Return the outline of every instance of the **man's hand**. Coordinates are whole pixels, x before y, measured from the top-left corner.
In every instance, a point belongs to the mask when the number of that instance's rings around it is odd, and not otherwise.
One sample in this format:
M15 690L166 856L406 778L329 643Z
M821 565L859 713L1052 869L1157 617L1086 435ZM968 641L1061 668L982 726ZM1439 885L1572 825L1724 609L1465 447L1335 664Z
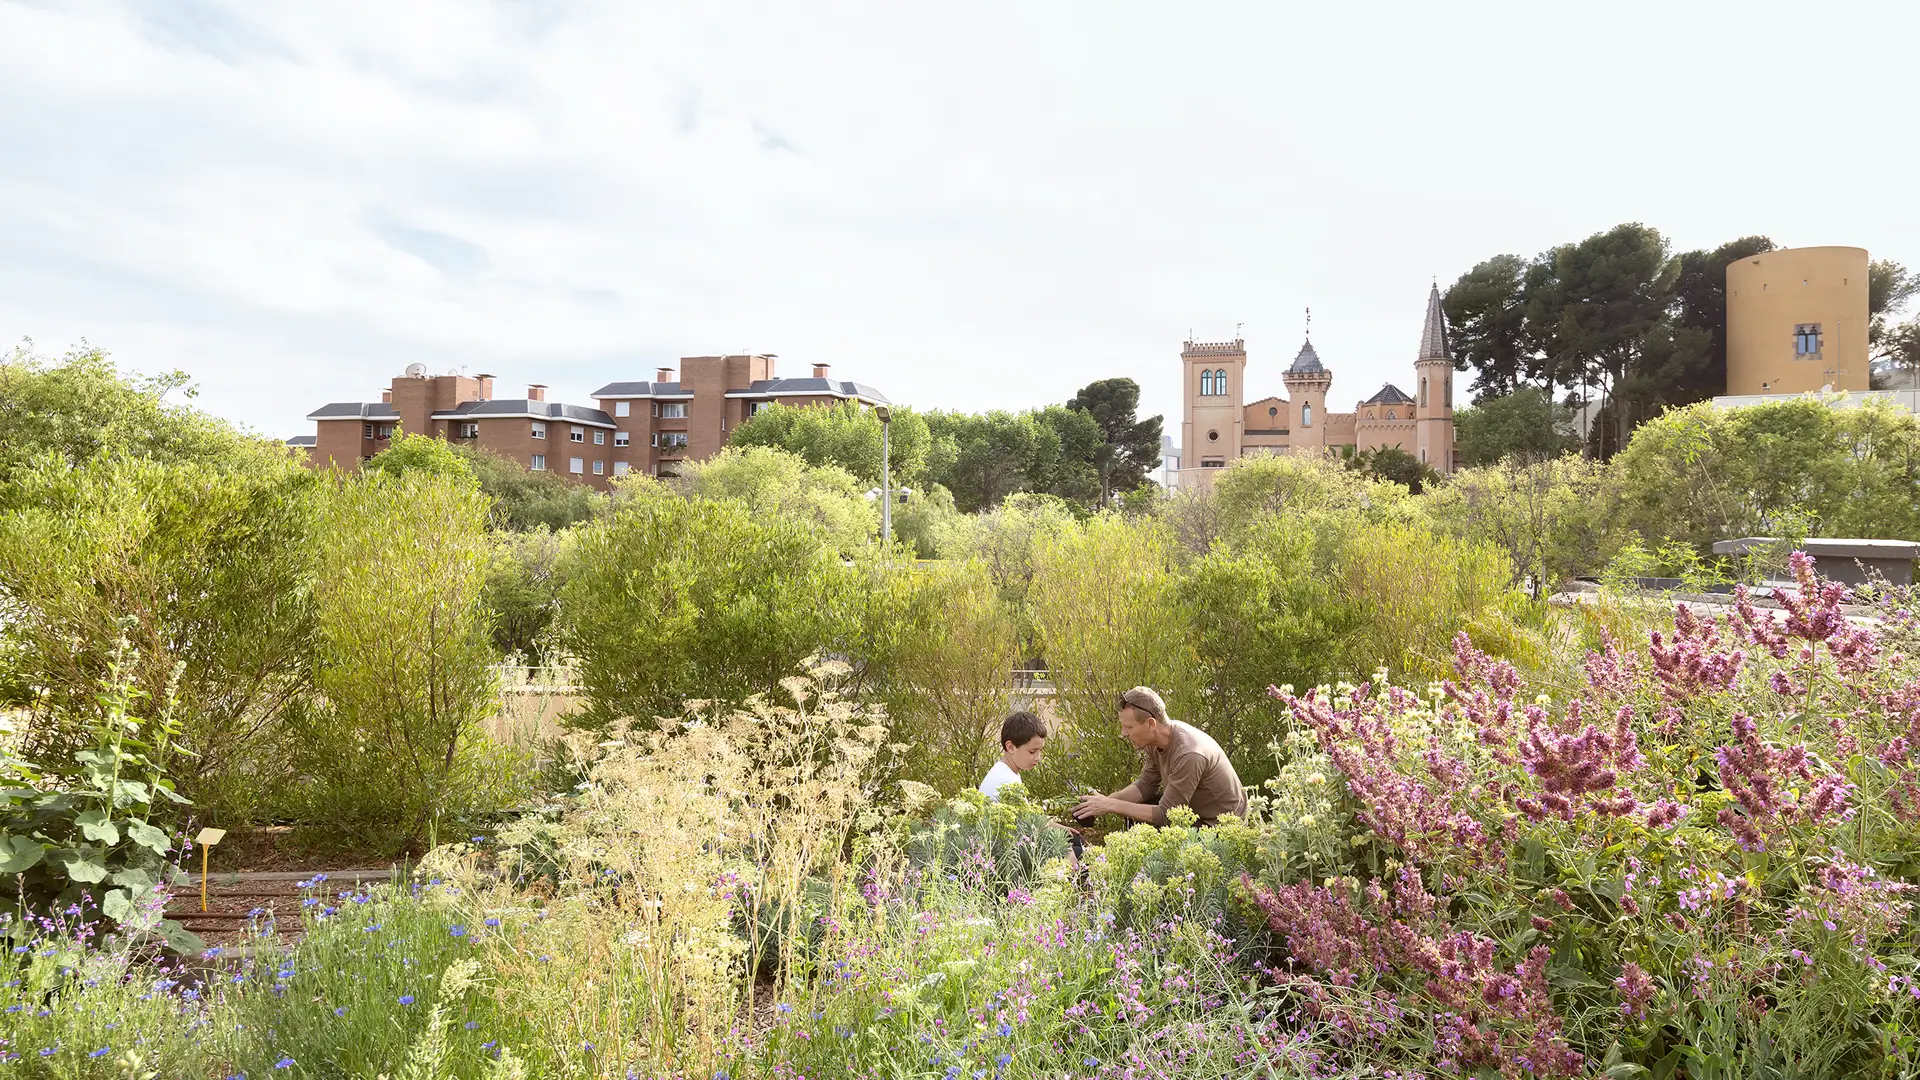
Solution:
M1072 816L1077 820L1086 821L1105 813L1118 812L1115 808L1116 800L1112 797L1095 793L1091 793L1082 797L1072 812Z

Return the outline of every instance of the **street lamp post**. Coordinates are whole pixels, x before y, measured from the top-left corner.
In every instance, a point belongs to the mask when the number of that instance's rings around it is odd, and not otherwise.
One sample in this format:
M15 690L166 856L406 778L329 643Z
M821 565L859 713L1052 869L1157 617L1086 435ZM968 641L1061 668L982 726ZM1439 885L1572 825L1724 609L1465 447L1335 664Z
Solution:
M890 425L890 410L886 405L876 406L875 411L882 424L882 472L880 489L881 497L881 539L883 546L891 543L891 502L889 461Z

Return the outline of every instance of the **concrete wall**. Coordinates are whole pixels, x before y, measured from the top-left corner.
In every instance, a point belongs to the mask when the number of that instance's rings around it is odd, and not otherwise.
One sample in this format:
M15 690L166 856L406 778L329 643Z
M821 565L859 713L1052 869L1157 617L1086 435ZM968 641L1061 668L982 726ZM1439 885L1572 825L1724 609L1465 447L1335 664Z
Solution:
M1812 247L1771 251L1727 265L1727 395L1798 393L1818 390L1830 384L1836 390L1866 390L1869 386L1867 343L1869 253L1857 247ZM1809 356L1796 354L1796 326L1819 325L1818 352Z

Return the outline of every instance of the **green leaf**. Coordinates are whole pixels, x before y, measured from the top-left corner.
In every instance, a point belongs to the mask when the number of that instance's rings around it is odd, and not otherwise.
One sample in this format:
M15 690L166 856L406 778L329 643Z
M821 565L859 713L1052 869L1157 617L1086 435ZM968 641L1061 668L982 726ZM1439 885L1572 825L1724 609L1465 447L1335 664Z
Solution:
M108 871L102 859L88 852L70 849L66 849L53 855L52 861L63 868L68 878L76 882L91 884L101 882L106 878Z
M105 844L110 847L119 843L120 839L119 829L110 818L108 812L102 809L96 809L82 813L75 818L75 823L87 839Z
M186 929L175 920L162 920L155 928L176 952L187 955L204 952L207 948L204 940Z
M0 873L15 874L23 873L41 862L46 852L45 846L29 837L15 835L11 836L0 836Z
M112 884L124 886L138 892L153 888L156 884L155 876L145 869L137 867L124 867L111 875Z
M166 854L172 846L169 838L165 832L145 822L130 822L127 829L128 838L158 854Z
M101 911L109 919L117 923L127 922L137 911L128 890L117 888L106 893L101 903Z

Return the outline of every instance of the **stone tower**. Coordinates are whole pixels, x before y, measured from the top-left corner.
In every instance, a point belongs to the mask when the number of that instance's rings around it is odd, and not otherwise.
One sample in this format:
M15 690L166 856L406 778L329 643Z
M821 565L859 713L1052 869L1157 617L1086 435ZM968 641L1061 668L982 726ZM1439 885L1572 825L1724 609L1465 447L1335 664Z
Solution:
M1451 384L1455 369L1447 347L1445 319L1437 283L1431 287L1419 350L1416 362L1416 456L1444 476L1453 471L1454 429Z
M1289 447L1293 452L1312 455L1325 454L1327 447L1327 419L1325 400L1332 381L1332 374L1323 366L1309 338L1282 377L1289 396Z
M1184 388L1184 418L1182 427L1181 468L1222 467L1239 457L1242 450L1244 377L1247 357L1242 338L1230 342L1208 343L1185 342L1182 352Z

